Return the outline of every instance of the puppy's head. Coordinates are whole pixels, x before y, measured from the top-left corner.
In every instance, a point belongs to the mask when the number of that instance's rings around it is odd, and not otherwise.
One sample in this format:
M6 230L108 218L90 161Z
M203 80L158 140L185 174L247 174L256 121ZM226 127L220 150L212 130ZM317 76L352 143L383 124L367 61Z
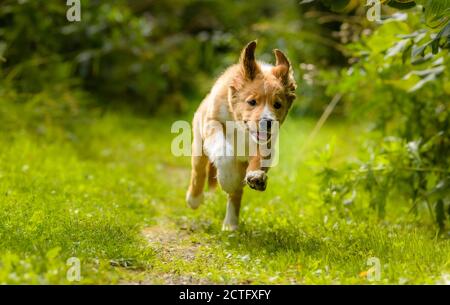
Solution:
M256 41L251 41L242 51L239 64L239 72L229 88L228 99L235 120L240 121L249 132L253 139L257 141L270 141L271 131L276 124L281 125L285 118L295 98L295 91L296 85L291 66L286 56L279 50L275 49L274 51L276 62L275 66L257 62L254 54L256 46Z

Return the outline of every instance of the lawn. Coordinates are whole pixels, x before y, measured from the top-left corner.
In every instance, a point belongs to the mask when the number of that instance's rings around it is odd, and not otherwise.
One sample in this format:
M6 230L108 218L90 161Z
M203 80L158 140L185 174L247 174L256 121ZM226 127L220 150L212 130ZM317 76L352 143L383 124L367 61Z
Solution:
M367 135L365 126L330 120L307 147L302 147L314 126L314 120L290 117L282 128L279 165L270 171L267 191L261 193L245 188L240 230L233 232L221 232L221 225L225 212L225 196L219 189L207 194L205 204L195 211L187 209L184 198L189 176L189 157L174 157L169 149L173 135L170 130L174 117L146 118L124 112L108 112L90 116L68 128L47 122L30 127L12 120L0 135L0 283L224 283L323 284L346 283L449 283L450 265L450 242L448 238L437 237L433 221L426 214L418 217L408 212L410 204L399 195L397 202L388 204L385 219L380 220L366 202L355 202L343 212L321 201L317 174L321 165L317 160L317 153L333 142L335 147L332 162L337 163L359 155L357 149ZM81 282L72 282L66 277L69 267L66 263L70 257L79 258L81 268ZM367 263L372 256L380 261L380 280L369 281L367 274L372 274Z

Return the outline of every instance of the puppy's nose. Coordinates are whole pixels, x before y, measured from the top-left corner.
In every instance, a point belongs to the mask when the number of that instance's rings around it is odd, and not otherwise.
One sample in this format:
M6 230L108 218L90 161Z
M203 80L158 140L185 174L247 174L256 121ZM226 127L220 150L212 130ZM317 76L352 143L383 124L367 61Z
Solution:
M259 126L260 130L270 130L272 125L273 120L265 118L264 118L259 121Z

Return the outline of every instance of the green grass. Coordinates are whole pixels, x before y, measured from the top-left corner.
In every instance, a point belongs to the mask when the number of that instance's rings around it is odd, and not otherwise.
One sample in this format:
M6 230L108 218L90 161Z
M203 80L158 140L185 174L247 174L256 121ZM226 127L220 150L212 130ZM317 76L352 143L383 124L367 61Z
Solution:
M186 207L184 197L189 177L189 157L175 158L170 151L172 118L143 118L124 113L107 113L103 115L94 115L66 130L42 121L42 129L12 122L0 137L0 283L70 283L66 278L68 257L78 257L81 262L81 283L280 283L369 283L364 272L368 271L367 259L377 257L381 264L381 283L436 283L446 281L450 272L450 240L435 237L435 228L426 216L421 218L407 213L410 206L402 199L387 206L387 217L381 221L365 202L357 202L343 215L335 207L322 204L316 174L320 166L315 160L315 152L324 148L327 143L335 142L336 150L333 162L338 163L356 156L366 134L363 128L336 121L328 122L304 153L298 153L315 123L311 120L290 118L282 130L279 165L270 171L267 191L260 193L247 188L244 195L240 229L236 232L221 232L221 224L225 211L225 195L219 190L207 194L206 203L194 212Z

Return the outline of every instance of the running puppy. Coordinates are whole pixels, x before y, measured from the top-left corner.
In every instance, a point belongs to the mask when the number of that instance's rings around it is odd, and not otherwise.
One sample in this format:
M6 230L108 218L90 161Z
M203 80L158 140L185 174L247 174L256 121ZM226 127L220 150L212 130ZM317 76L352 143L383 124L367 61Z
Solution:
M290 63L286 56L280 50L274 49L276 61L275 66L255 60L256 41L252 41L242 50L239 63L228 68L218 79L195 113L193 123L192 167L190 184L186 196L187 204L195 210L203 201L203 192L207 173L210 186L214 185L216 177L222 189L228 194L226 218L223 223L222 230L236 230L238 226L238 219L244 184L248 185L255 190L264 191L267 183L267 173L269 165L263 161L269 161L274 152L267 154L262 153L261 142L270 148L273 137L274 126L279 126L284 120L295 98L296 84ZM256 151L246 148L239 147L240 142L234 139L244 139L244 145L249 147L253 144L257 144Z

